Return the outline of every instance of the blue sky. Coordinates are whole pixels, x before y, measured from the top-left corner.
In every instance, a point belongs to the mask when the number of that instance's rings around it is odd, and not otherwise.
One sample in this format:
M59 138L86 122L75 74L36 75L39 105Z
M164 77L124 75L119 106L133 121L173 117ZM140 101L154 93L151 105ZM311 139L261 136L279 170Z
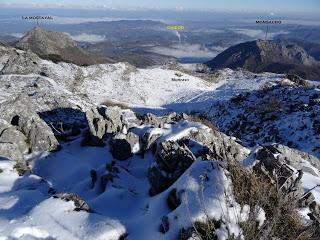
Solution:
M0 4L14 5L17 4L41 4L42 6L59 4L69 6L94 6L103 5L107 7L119 7L128 8L132 7L172 9L197 9L216 10L221 11L225 10L236 11L251 11L268 12L272 11L277 12L307 12L320 13L320 0L115 0L54 0L56 1L48 0L31 0L27 1L23 0L0 0Z

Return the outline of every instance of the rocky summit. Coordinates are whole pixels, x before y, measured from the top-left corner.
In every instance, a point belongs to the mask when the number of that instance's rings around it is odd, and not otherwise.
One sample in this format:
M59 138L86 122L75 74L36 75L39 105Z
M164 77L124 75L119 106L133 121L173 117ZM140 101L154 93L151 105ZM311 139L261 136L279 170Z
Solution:
M302 48L294 44L288 44L270 41L258 40L254 41L241 43L231 47L224 51L206 64L213 69L229 68L234 69L239 68L243 68L255 73L270 72L286 74L295 74L301 77L314 80L320 80L320 63L312 57Z
M319 239L320 235L320 91L318 83L291 74L253 73L243 69L222 69L211 73L204 65L173 64L145 69L139 69L127 63L105 64L81 66L68 62L55 62L42 59L37 49L23 50L1 44L0 67L0 239L52 239L65 240L92 239L125 240L164 239L168 240L229 239L298 239ZM20 44L38 40L38 33L50 39L51 34L35 28ZM60 48L74 46L72 42L60 35ZM314 60L302 55L300 61L311 66ZM48 54L51 50L60 54L59 50L48 47ZM171 81L180 77L189 81Z
M51 60L55 62L70 62L79 65L90 65L94 64L103 63L113 62L111 59L95 56L87 52L83 49L77 46L76 42L72 40L70 36L64 33L49 31L43 28L37 27L30 31L24 36L15 43L14 46L20 49L25 50L29 50L41 57L45 59Z

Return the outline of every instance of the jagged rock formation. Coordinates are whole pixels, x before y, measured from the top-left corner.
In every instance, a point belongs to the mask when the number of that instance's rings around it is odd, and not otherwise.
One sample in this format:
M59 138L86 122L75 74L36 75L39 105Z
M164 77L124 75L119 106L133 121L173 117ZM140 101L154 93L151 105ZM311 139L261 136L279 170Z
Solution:
M40 58L35 54L30 51L23 51L4 45L0 45L0 75L7 74L22 74L35 73L39 72L39 68Z
M155 155L157 166L150 168L148 175L152 187L149 192L151 196L152 196L161 192L165 190L177 180L191 165L196 159L192 152L184 145L181 146L176 142L167 141L169 142L163 142L159 144ZM164 176L163 172L167 173Z
M202 216L204 205L211 209L215 207L213 215L203 215L216 223L210 235L217 236L219 231L229 234L225 226L238 226L239 222L232 222L229 217L224 217L225 211L233 215L232 219L238 219L245 207L253 215L255 210L240 205L233 199L232 186L237 183L230 182L228 166L238 164L248 169L251 174L260 176L265 181L278 187L284 199L288 199L296 204L296 208L302 207L308 209L311 219L319 219L319 207L315 190L310 188L307 181L310 176L320 181L320 161L315 157L279 144L267 145L251 151L216 129L212 129L200 124L189 121L190 117L174 113L161 117L150 114L132 116L133 112L115 107L100 106L83 113L78 122L88 120L83 129L106 145L104 149L80 145L80 140L89 136L78 134L69 144L60 143L68 149L53 154L53 159L42 159L52 166L56 165L55 161L62 161L66 179L70 184L65 193L59 185L50 187L48 195L54 197L45 200L50 202L57 198L74 203L63 206L75 211L80 211L84 214L106 216L109 211L119 211L124 208L123 199L130 202L136 200L137 208L146 207L145 215L154 214L154 210L143 203L147 199L151 204L165 204L165 210L157 209L159 213L153 224L159 224L159 234L173 240L180 233L184 240L188 236L198 237L199 232L185 222L182 226L176 224L177 218L184 220L185 212L192 206L191 214ZM11 119L11 124L0 120L12 133L11 137L23 141L25 136L19 131L15 130L15 125L20 126L20 118ZM62 119L60 114L71 114L71 116L81 116L77 112L69 111L53 111L42 116L46 121ZM46 175L47 170L50 176L64 174L48 169L44 164L45 170L43 174L39 167L35 168L36 172ZM26 165L16 165L16 168L21 168L19 174L24 176L32 170ZM136 215L135 210L128 216L129 220L121 220L126 224L131 224ZM19 149L22 155L25 148L25 144L16 141L15 150ZM69 162L76 160L70 169L66 169L65 155L70 156ZM96 152L100 150L104 160L95 163ZM233 235L241 234L240 227L235 227ZM242 222L249 221L249 217L242 216ZM268 234L269 228L261 228L262 232ZM75 175L71 174L73 168L78 169ZM72 124L66 115L66 124ZM83 161L82 154L89 158ZM170 128L175 134L170 136ZM48 189L47 185L38 189ZM94 154L86 156L91 150ZM129 209L136 209L133 204ZM141 218L141 210L137 211ZM269 221L265 218L261 223ZM35 124L40 124L36 118ZM77 178L76 182L70 176ZM53 204L63 204L59 201ZM41 131L39 137L44 136ZM73 156L79 151L79 155ZM256 225L258 220L254 220Z
M256 41L242 43L231 47L221 53L212 60L206 63L210 68L215 69L228 68L235 69L239 67L257 73L266 72L285 73L296 74L304 78L312 80L320 80L320 63L310 56L300 47L296 45L286 45L269 41L258 40Z
M49 126L42 120L34 109L35 108L28 97L23 95L20 95L15 98L7 100L8 101L1 103L0 110L1 114L1 118L5 120L9 123L25 136L25 141L29 147L31 152L44 151L51 151L56 150L59 144ZM17 141L21 141L21 133Z
M199 129L190 134L188 138L197 142L201 142L205 147L198 153L203 156L210 159L222 160L231 162L233 161L237 162L245 159L248 155L249 151L245 148L239 144L233 139L218 131L214 129L210 129L210 131Z
M29 153L29 148L27 144L27 138L19 131L13 126L6 121L2 119L0 119L0 155L2 156L10 159L14 159L18 161L23 159L25 154Z
M67 201L72 201L74 203L75 207L74 211L82 211L91 212L91 210L88 204L80 197L75 194L69 193L58 193L53 196L54 198L58 198Z
M87 143L96 146L104 146L102 139L107 134L114 134L122 132L127 130L127 124L124 120L123 116L124 114L122 110L118 107L105 107L101 106L103 107L98 107L87 111L86 116L89 128Z
M54 61L55 62L70 62L79 65L91 65L93 64L113 62L111 59L104 58L87 53L86 51L77 46L77 44L67 34L63 33L48 31L40 27L36 27L29 32L23 37L15 43L15 47L25 50L29 50L33 52L42 58Z

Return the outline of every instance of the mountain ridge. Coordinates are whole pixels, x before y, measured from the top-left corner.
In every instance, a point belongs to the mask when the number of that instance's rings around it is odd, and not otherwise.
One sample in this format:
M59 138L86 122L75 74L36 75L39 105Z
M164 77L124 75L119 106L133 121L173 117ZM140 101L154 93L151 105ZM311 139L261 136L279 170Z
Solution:
M43 28L39 27L35 27L30 31L26 33L23 37L13 44L16 48L23 50L29 50L35 53L39 56L44 59L50 60L54 62L68 62L73 63L77 65L90 65L104 63L113 63L114 61L110 59L104 57L96 56L90 53L79 47L76 42L72 40L70 36L64 33L51 31L48 31Z
M287 44L287 45L271 41L257 40L238 44L231 47L219 54L213 59L206 63L210 68L215 69L228 68L235 69L239 67L256 73L267 72L272 72L282 74L296 74L301 77L313 80L320 80L320 63L314 59L314 58L307 54L305 50L297 45L291 44Z

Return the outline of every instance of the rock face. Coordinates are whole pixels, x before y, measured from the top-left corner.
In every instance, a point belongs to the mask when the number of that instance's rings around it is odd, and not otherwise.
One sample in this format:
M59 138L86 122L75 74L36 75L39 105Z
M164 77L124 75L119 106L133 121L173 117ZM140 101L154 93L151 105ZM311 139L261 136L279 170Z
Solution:
M320 63L310 56L300 47L296 45L287 45L270 41L257 40L257 41L242 43L231 47L226 50L207 63L208 66L213 69L229 68L234 69L240 67L255 73L265 72L288 73L296 74L304 78L318 80L320 79Z
M154 195L159 193L165 190L181 176L191 165L196 159L192 152L185 145L181 146L176 142L168 141L159 144L155 155L157 165L149 169L148 177L151 184L150 195ZM163 173L167 173L164 175Z
M298 198L303 196L303 191L300 180L301 180L303 173L300 169L297 175L294 169L289 165L285 161L286 156L278 155L279 153L277 150L277 148L271 145L272 146L267 146L262 148L258 150L256 154L256 158L259 162L254 167L255 171L259 172L259 173L264 175L268 178L270 182L277 186L285 195L289 195L292 198Z
M36 73L40 71L40 63L41 59L35 54L29 51L22 51L8 46L4 46L0 45L0 75L5 74L21 74Z
M27 144L27 138L13 126L4 120L0 118L0 156L19 161L24 159L23 155L28 153L29 149L28 145Z
M15 44L16 47L25 50L29 50L35 53L42 58L50 60L57 62L61 61L74 63L78 65L89 65L101 63L114 62L110 59L109 59L91 55L84 50L77 46L77 44L67 34L56 32L48 31L40 27L36 27L29 32L23 37Z
M89 145L98 146L104 145L102 139L107 134L114 134L122 131L125 124L123 120L121 109L117 107L97 107L86 112L86 116L89 128L89 132L88 141Z
M27 96L22 95L2 103L0 107L1 117L12 125L26 137L26 142L29 146L32 152L39 151L52 151L56 150L59 144L54 135L51 129L39 116L34 110L34 106L30 101Z
M248 150L224 134L216 130L211 129L209 130L199 129L191 134L190 139L202 143L206 147L207 151L211 158L218 160L230 161L234 161L238 162L244 159L248 156Z

